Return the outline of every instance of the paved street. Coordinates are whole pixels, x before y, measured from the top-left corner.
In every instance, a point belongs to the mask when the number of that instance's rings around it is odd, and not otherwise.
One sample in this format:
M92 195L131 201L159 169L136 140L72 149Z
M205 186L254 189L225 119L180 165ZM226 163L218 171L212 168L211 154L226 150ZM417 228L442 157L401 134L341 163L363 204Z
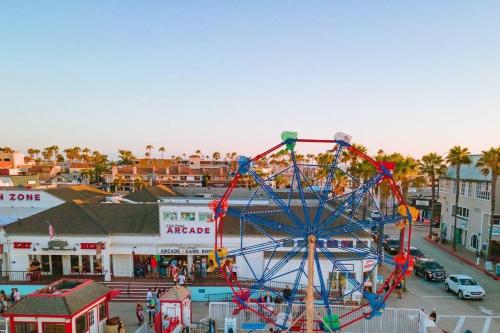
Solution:
M407 279L408 291L401 300L392 295L388 302L387 307L420 308L429 313L434 307L437 311L440 326L452 332L458 327L462 333L465 329L472 329L472 332L483 332L483 327L489 325L489 329L484 332L500 332L500 317L489 319L484 316L500 316L500 281L496 281L478 270L448 255L422 239L425 233L424 227L414 227L412 245L421 249L426 256L434 259L441 263L449 274L459 273L468 275L476 279L486 292L486 299L482 301L460 300L455 294L447 293L442 282L428 282L419 277L413 275ZM386 232L392 235L399 234L397 230L390 225ZM439 318L440 314L450 316Z

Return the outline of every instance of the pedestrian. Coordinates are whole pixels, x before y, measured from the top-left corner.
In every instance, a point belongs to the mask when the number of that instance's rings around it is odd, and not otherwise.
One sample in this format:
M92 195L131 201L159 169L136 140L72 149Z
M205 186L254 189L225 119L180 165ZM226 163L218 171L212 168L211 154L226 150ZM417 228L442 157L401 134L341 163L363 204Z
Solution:
M156 305L155 298L153 297L147 302L148 320L148 324L151 325L152 325L156 312Z
M21 297L19 292L17 288L14 288L14 301L12 302L17 303L19 300L20 302Z
M0 290L0 300L3 300L8 301L9 299L4 290Z
M371 280L369 276L366 281L364 283L364 290L370 293L372 293L372 287L373 285Z
M11 288L10 296L9 298L12 303L14 303L14 296L15 288Z
M285 301L289 301L291 298L291 293L292 293L291 289L290 289L288 284L287 284L284 289L282 293L283 293L283 298Z
M398 283L397 281L396 287L395 287L397 295L398 295L398 299L402 299L402 283L400 280ZM396 281L395 282L396 284Z
M436 309L432 309L432 311L429 316L429 317L432 321L436 322L437 318L437 314Z
M136 305L136 315L138 322L138 326L142 325L144 322L144 310L142 304L138 302Z
M178 277L178 283L180 286L184 286L185 284L185 280L186 278L183 272L181 272Z
M146 302L148 302L153 296L152 290L150 287L147 292L146 298Z
M122 320L119 321L118 329L118 333L126 333L125 326L126 325L124 325Z
M8 308L8 304L5 298L1 298L0 301L0 313L2 313L6 312Z

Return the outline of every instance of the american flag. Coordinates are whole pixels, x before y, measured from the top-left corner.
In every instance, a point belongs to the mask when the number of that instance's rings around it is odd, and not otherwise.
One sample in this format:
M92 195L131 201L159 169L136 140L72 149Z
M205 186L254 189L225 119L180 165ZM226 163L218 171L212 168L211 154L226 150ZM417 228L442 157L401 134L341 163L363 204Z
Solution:
M52 225L53 224L49 224L49 225L48 229L49 239L53 239L55 235L55 231Z

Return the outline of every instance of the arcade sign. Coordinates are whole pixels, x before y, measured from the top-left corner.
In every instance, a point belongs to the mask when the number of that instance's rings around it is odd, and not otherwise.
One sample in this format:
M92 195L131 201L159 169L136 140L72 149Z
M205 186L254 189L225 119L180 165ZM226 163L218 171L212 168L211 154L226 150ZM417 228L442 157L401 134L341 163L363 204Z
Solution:
M188 226L181 224L177 224L173 225L170 225L166 226L166 234L210 234L211 230L211 229L212 228L203 226L204 227Z
M158 254L165 255L206 255L214 249L210 248L182 248L162 247L158 247L157 252Z

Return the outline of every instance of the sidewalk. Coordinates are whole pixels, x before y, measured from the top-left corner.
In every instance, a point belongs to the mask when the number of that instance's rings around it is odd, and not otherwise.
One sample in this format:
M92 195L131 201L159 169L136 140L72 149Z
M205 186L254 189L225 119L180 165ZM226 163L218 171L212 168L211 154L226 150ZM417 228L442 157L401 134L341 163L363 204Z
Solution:
M424 236L423 239L429 243L434 246L465 263L472 267L474 267L495 280L500 280L500 276L497 276L492 272L487 271L484 267L484 261L482 260L480 265L476 265L476 259L475 254L470 251L464 249L457 245L456 251L453 251L451 243L441 244L437 242L430 240Z

